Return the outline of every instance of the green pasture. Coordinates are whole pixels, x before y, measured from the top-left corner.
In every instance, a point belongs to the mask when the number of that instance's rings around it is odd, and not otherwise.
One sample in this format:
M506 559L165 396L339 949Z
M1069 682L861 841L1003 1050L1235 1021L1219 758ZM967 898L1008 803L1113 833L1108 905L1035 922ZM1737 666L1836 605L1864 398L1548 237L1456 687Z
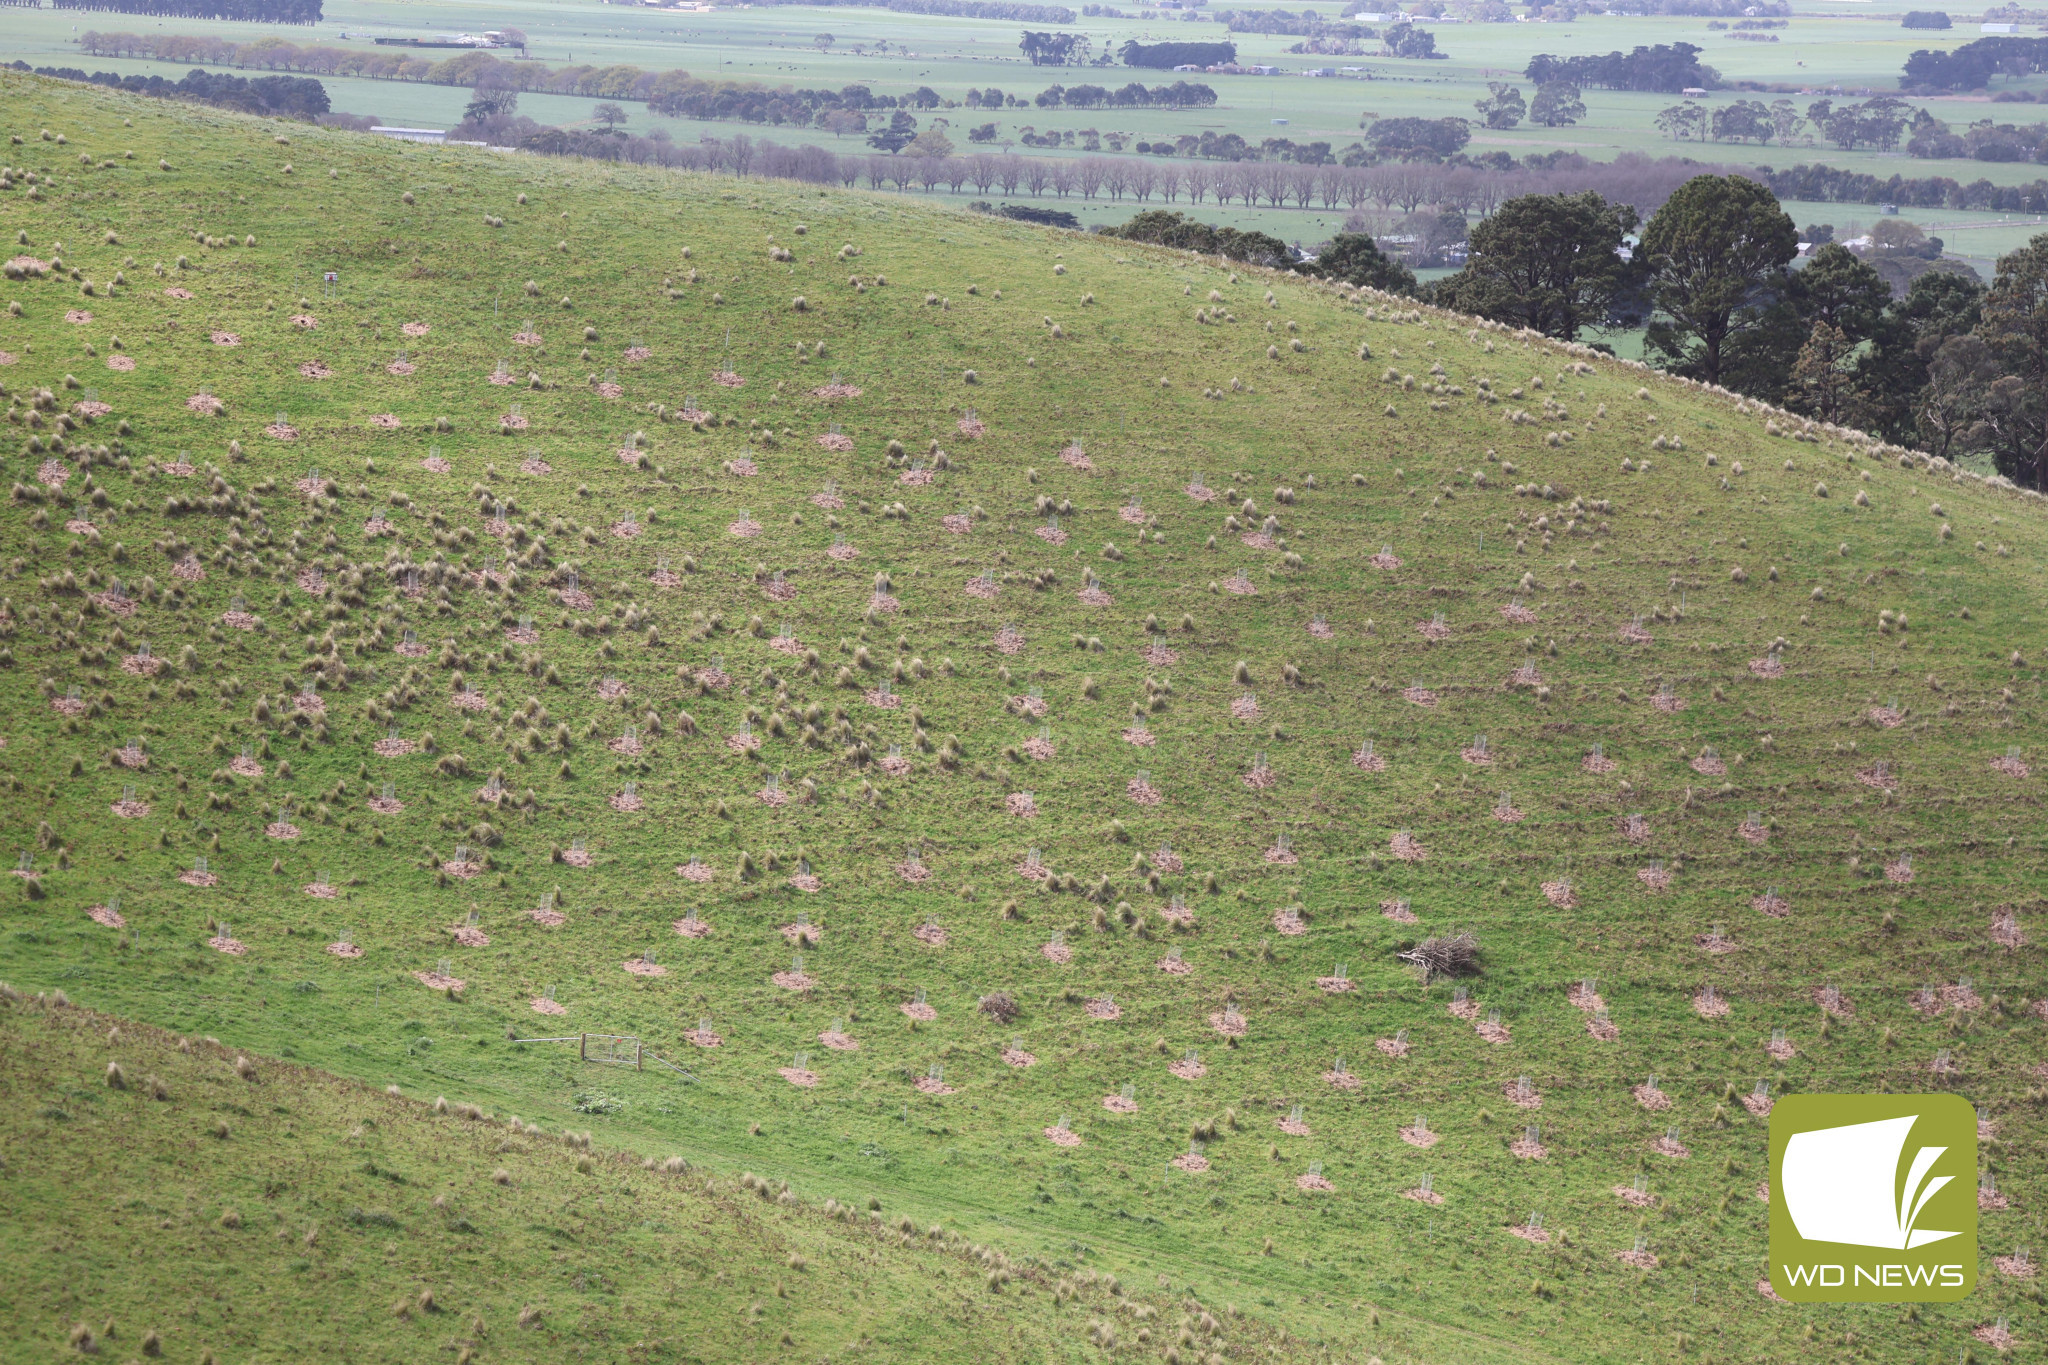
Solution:
M24 863L0 931L0 979L352 1082L592 1131L606 1149L788 1180L798 1194L943 1224L1054 1281L1087 1271L1249 1318L1240 1349L1387 1361L1952 1360L1998 1315L2035 1340L2039 1289L1986 1267L1973 1299L1945 1308L1786 1307L1763 1299L1765 1126L1742 1097L1789 1090L1955 1088L1984 1108L1986 1169L2011 1206L1983 1219L1987 1259L2037 1239L2042 1088L2040 632L2048 537L2038 499L1642 370L1368 294L880 195L396 144L8 75L0 79L9 143L11 251L63 266L0 287L10 420L0 614L0 815ZM997 1358L1127 1358L1164 1357L1168 1340L1033 1304L960 1312ZM1461 930L1479 938L1478 974L1424 983L1399 953ZM631 1035L689 1075L579 1061L583 1033ZM333 1314L384 1340L399 1258ZM128 1164L120 1198L218 1200L174 1162L150 1181ZM69 1210L69 1166L8 1157L5 1179ZM257 1298L238 1314L296 1343L297 1290ZM911 1305L935 1262L905 1261L866 1293ZM672 1340L691 1321L680 1292L632 1300ZM548 1275L568 1252L537 1236L492 1253ZM52 1351L87 1304L76 1293L34 1319ZM1914 992L1969 977L1962 1005L1918 1009ZM1059 886L1019 873L1034 847Z

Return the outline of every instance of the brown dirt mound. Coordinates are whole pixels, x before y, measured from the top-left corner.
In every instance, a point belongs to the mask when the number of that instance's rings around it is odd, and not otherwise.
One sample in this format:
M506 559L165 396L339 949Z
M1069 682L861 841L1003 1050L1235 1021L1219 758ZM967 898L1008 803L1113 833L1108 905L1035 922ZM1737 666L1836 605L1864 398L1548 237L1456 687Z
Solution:
M1160 805L1163 801L1163 794L1148 782L1132 779L1126 785L1127 794L1135 803L1145 806Z
M1390 840L1390 849L1396 857L1403 861L1421 861L1427 859L1427 852L1424 846L1410 834L1404 832L1395 834Z
M1672 1103L1668 1094L1660 1089L1651 1089L1646 1082L1631 1088L1631 1093L1641 1108L1656 1111L1670 1108Z
M1108 998L1099 998L1088 1002L1084 1008L1090 1018L1102 1021L1112 1021L1121 1018L1121 1008Z
M1064 1147L1074 1147L1081 1144L1082 1138L1070 1129L1063 1129L1056 1126L1048 1126L1042 1130L1044 1136L1056 1145Z
M1138 1105L1134 1100L1126 1099L1120 1094L1104 1096L1102 1103L1104 1109L1113 1113L1134 1113L1138 1111Z
M778 1068L778 1075L793 1085L803 1088L815 1087L820 1079L817 1074L808 1070L791 1067Z
M828 1030L817 1035L820 1043L832 1050L849 1052L858 1051L861 1045L856 1039L843 1032Z
M1540 1143L1531 1141L1525 1137L1511 1144L1509 1149L1512 1155L1521 1159L1541 1160L1547 1157L1547 1148Z
M114 371L121 372L133 371L136 367L136 362L133 357L123 354L111 355L107 360L107 368Z
M1180 650L1170 649L1164 645L1155 643L1147 645L1138 652L1138 657L1155 668L1171 668L1180 661Z

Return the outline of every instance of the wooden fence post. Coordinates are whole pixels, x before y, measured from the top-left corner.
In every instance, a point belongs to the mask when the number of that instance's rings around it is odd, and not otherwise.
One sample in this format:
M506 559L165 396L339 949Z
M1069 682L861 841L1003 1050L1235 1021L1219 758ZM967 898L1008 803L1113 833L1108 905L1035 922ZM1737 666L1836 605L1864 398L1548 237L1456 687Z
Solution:
M643 1060L644 1048L644 1042L640 1040L636 1040L636 1062L635 1060L636 1071L644 1070Z
M587 1060L587 1041L588 1037L587 1033L579 1034L579 1060Z

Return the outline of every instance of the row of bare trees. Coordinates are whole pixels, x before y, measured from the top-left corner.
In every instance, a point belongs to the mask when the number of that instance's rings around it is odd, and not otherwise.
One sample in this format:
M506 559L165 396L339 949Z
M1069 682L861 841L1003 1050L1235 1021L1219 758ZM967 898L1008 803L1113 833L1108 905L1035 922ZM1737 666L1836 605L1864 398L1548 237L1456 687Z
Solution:
M741 134L677 144L658 132L652 137L576 138L572 145L532 140L534 150L561 150L645 163L902 192L1074 198L1146 205L1229 206L1411 214L1428 206L1484 218L1507 199L1526 194L1592 189L1652 213L1679 184L1708 168L1683 159L1626 155L1614 161L1503 171L1479 167L1400 163L1354 167L1283 162L1208 162L1126 157L1050 158L988 151L952 156L842 154L812 145L785 147ZM519 141L513 129L475 129L496 141Z

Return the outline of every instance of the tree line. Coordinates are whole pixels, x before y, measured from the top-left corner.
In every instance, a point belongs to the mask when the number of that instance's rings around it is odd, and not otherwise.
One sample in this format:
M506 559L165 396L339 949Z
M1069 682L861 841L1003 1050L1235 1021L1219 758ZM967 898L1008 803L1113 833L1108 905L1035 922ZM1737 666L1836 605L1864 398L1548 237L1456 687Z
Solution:
M644 102L670 116L808 127L814 123L840 133L866 132L868 113L903 108L934 109L944 101L927 86L901 95L882 95L859 83L838 90L770 88L751 82L701 80L682 70L650 71L631 65L548 67L538 63L506 61L482 50L469 50L444 59L425 58L390 49L361 50L316 44L300 45L272 36L244 44L210 36L87 30L78 37L81 49L91 55L139 57L188 64L208 64L465 87L495 92L564 94L604 100Z
M1793 268L1802 234L1768 187L1744 176L1707 174L1686 181L1647 220L1591 191L1511 198L1470 230L1467 263L1458 273L1416 291L1436 304L1569 340L1590 329L1646 325L1648 354L1673 372L1949 458L1988 455L2000 474L2029 489L2048 490L2048 233L2000 260L1988 288L1972 273L1938 267L1917 272L1901 295L1872 261L1831 240L1815 248L1803 268ZM1926 257L1919 229L1894 219L1872 235L1871 252ZM1642 223L1631 251L1622 249Z
M1757 100L1740 99L1710 108L1691 101L1662 110L1654 120L1658 129L1673 140L1755 142L1760 146L1801 142L1811 146L1816 134L1845 152L1864 147L1887 152L1895 150L1914 117L1914 111L1900 99L1883 95L1860 103L1837 104L1827 97L1808 104L1803 114L1790 98L1780 98L1767 105Z
M1077 19L1073 9L1063 6L1050 6L1004 0L753 0L764 5L799 4L810 6L835 6L877 8L899 13L1045 24L1071 24Z
M1967 183L1948 177L1906 177L1896 174L1886 177L1822 164L1802 165L1779 171L1757 172L1776 194L1786 199L1875 205L1887 203L1910 207L1979 211L2038 213L2048 208L2048 180L2040 179L2018 185L1998 185L1982 177Z
M77 68L34 68L32 74L98 85L153 97L185 100L247 113L312 121L330 112L329 98L323 84L317 79L279 76L248 78L202 70L188 71L182 80L174 83L159 76L123 75L112 72L87 73ZM32 70L25 61L15 61L10 68L26 72Z
M1213 107L1217 102L1217 92L1206 84L1178 81L1149 89L1135 81L1113 90L1098 85L1086 84L1069 87L1054 84L1038 94L1032 102L1036 107L1049 109L1140 108L1188 109ZM969 106L974 107L974 91L970 91Z
M2014 79L2048 70L2048 39L1995 35L1975 40L1948 51L1918 49L1907 57L1899 83L1901 90L1910 93L1947 93L1987 88L1995 77L2002 75Z
M1639 92L1679 93L1688 88L1713 89L1721 83L1717 72L1697 60L1703 49L1689 43L1679 42L1667 45L1639 46L1626 54L1618 50L1602 55L1563 57L1542 53L1532 58L1525 69L1525 77L1539 85L1561 81L1580 88L1594 87Z
M52 0L53 7L58 9L214 20L310 25L322 19L322 0Z

